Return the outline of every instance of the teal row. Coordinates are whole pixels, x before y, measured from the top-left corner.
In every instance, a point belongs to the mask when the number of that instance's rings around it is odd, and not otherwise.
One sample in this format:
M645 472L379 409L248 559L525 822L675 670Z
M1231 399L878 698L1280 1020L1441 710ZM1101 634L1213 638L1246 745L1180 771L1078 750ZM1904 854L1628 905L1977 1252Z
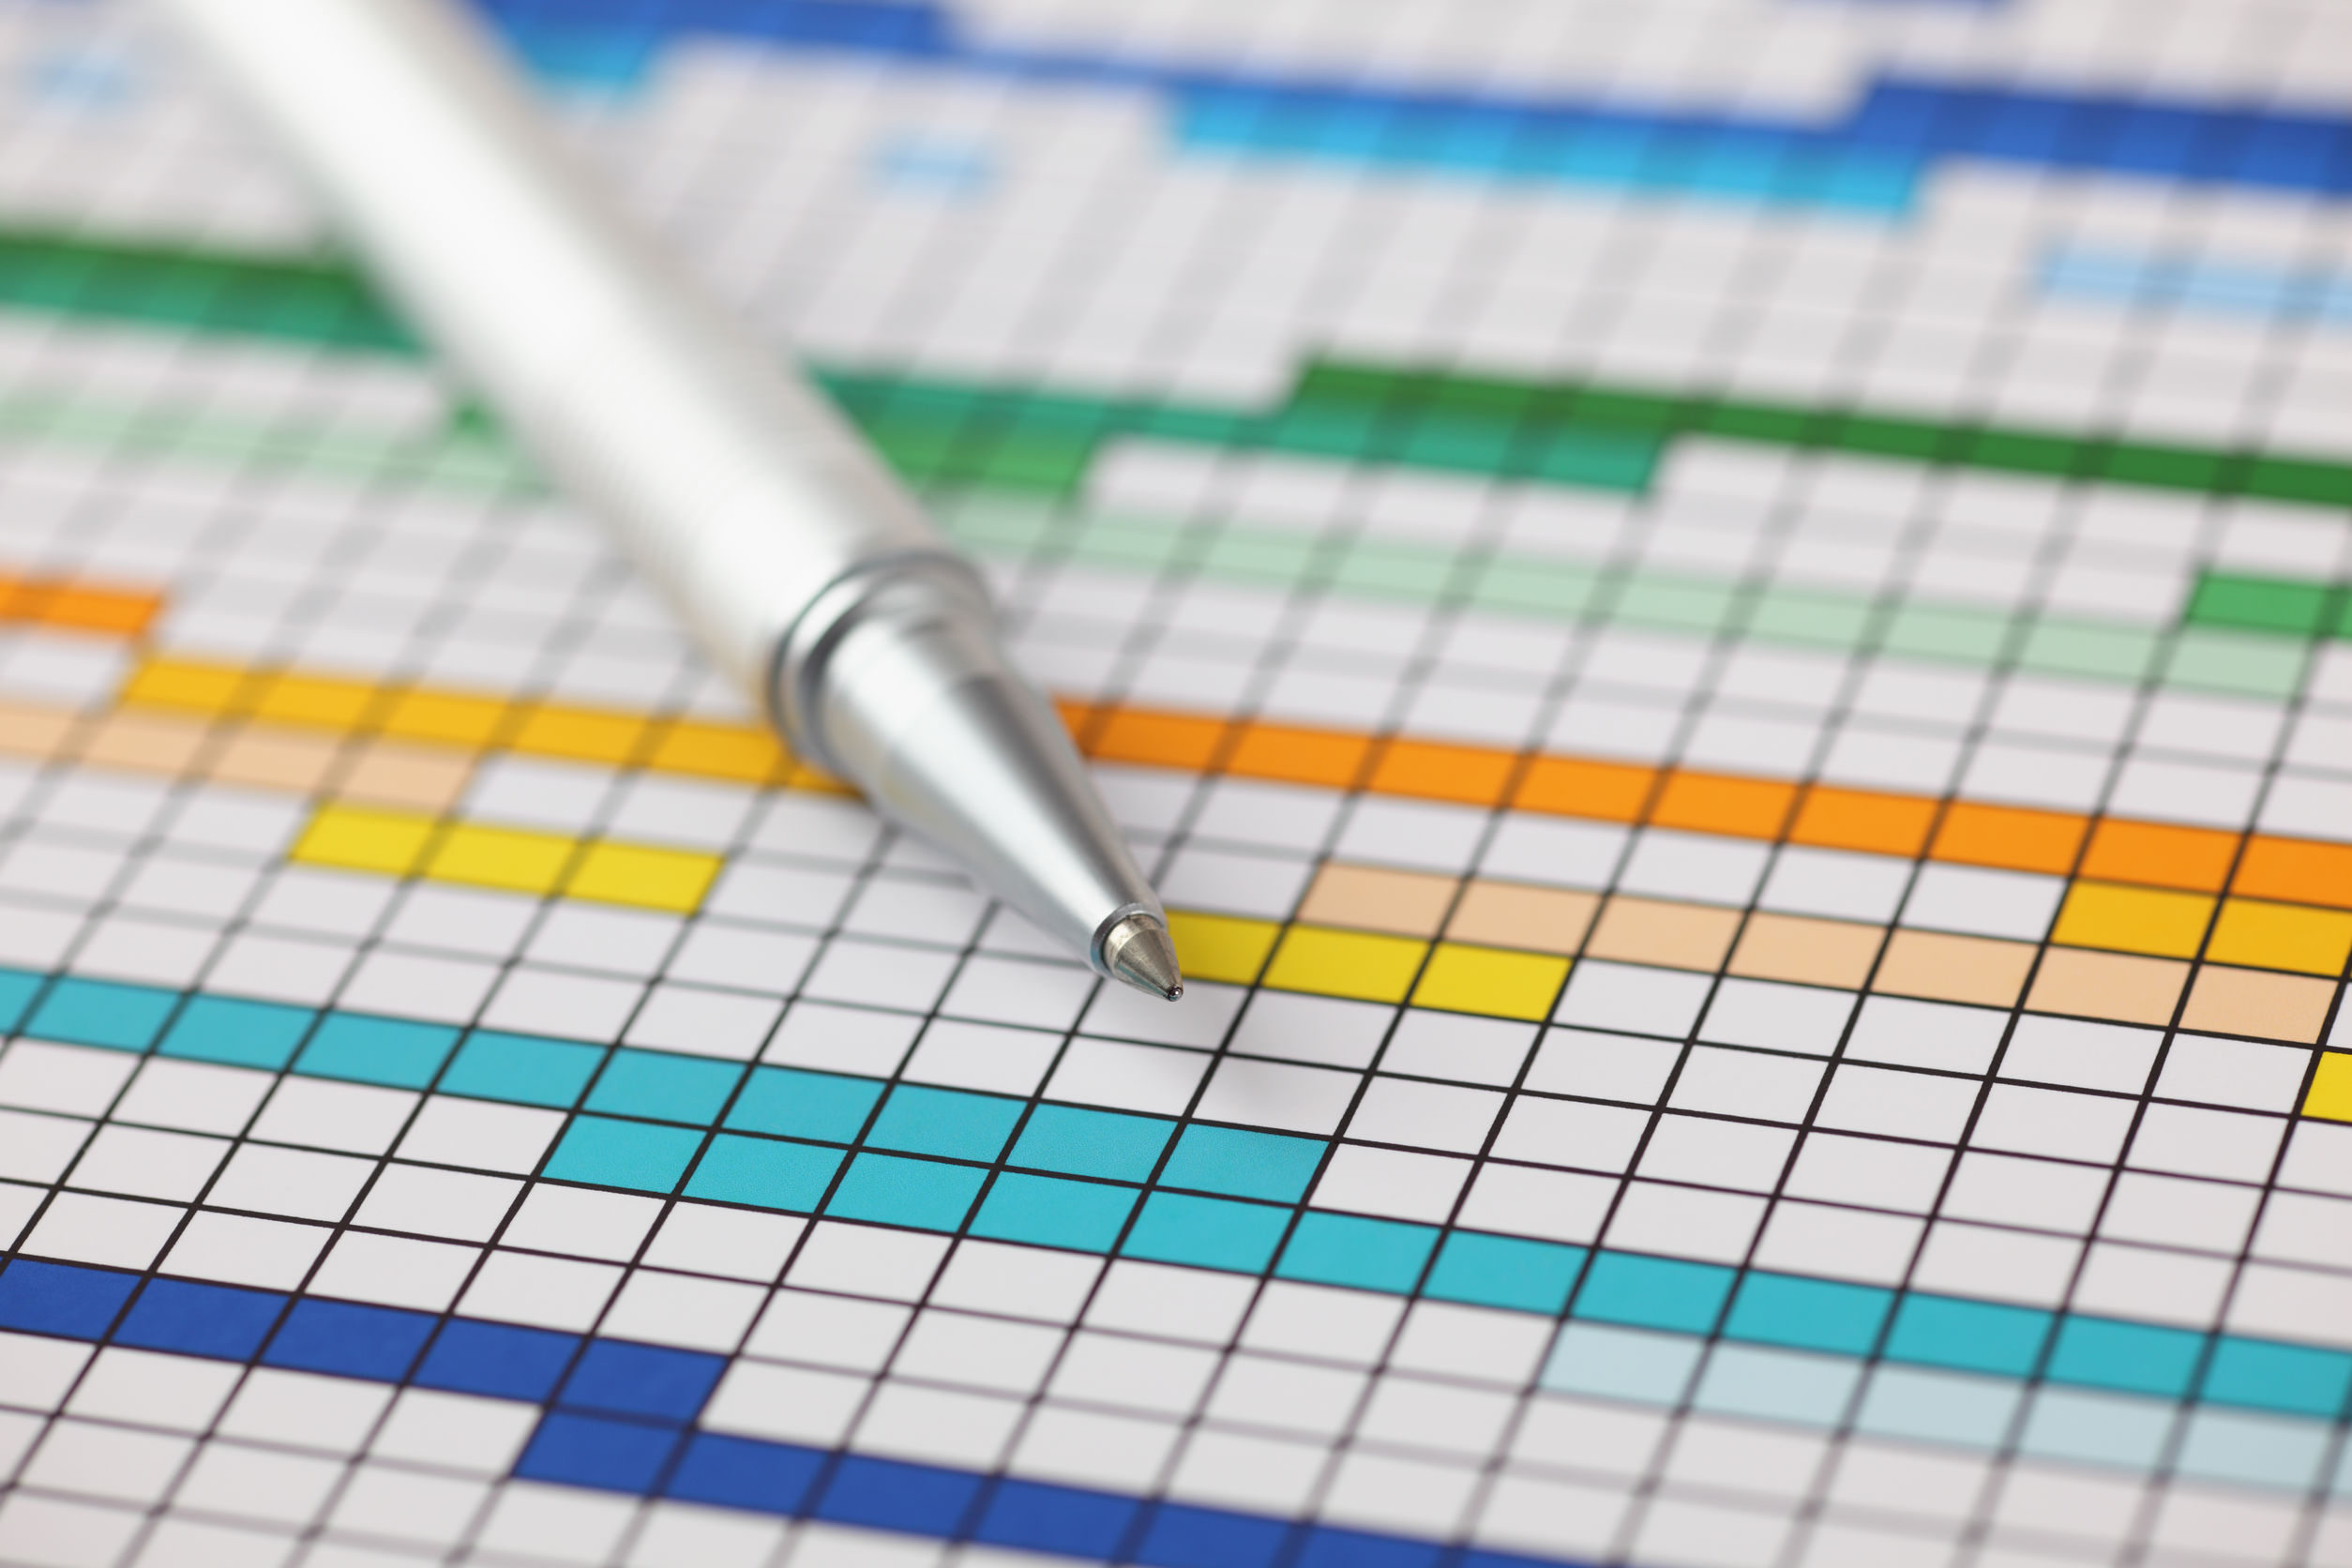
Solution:
M542 1169L549 1179L1041 1245L1572 1318L1560 1352L1597 1328L1643 1331L1660 1349L1645 1359L1612 1351L1613 1366L1648 1366L1651 1392L1711 1337L1818 1359L1849 1380L1863 1358L2014 1383L2025 1379L2164 1401L2185 1399L2328 1421L2352 1401L2352 1354L2321 1348L1302 1209L1328 1146L1323 1140L845 1076L0 969L0 1027L50 1040L565 1110L571 1118Z

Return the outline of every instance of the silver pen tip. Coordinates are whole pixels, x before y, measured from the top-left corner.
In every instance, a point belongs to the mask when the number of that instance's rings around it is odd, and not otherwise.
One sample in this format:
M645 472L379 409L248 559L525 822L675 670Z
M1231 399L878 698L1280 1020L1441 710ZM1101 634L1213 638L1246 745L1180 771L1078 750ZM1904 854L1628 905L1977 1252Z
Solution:
M1173 1002L1183 995L1183 981L1171 935L1158 917L1139 912L1125 917L1105 937L1102 948L1105 965L1109 974L1147 993Z

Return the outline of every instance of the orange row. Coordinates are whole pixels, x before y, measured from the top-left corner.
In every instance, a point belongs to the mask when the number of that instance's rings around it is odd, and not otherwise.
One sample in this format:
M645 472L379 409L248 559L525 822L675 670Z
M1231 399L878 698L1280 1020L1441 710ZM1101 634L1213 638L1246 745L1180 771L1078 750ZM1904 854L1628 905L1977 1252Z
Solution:
M28 625L125 638L143 635L163 606L161 594L95 586L55 579L0 575L0 623Z
M1551 755L1105 704L1064 703L1063 716L1086 754L1101 761L1222 773L1247 777L1708 833L2167 888L2352 909L2352 846L2122 819Z

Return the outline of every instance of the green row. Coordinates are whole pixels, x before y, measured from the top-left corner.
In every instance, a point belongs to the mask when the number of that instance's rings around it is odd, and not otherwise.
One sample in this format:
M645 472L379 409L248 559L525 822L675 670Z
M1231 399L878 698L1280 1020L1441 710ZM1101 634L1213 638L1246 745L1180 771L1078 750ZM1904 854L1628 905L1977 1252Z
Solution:
M2352 585L2209 571L2200 577L2183 614L2184 626L2274 634L2301 639L2326 638L2352 639Z
M2260 451L2143 443L2023 427L1897 417L1838 406L1764 401L1576 382L1530 382L1328 361L1310 362L1284 401L1271 409L1223 408L822 371L819 376L903 472L921 481L1018 488L1066 496L1081 482L1103 442L1123 436L1295 452L1628 490L1646 489L1666 444L1684 434L1908 460L1927 463L2328 505L2352 505L2352 463ZM415 340L353 268L328 256L269 256L23 229L0 232L0 307L378 352L416 354Z
M1242 526L1188 530L1166 521L1059 509L978 493L945 500L936 510L951 536L974 552L1019 558L1039 553L1147 573L1179 563L1203 574L1286 588L1309 579L1364 596L1415 603L1449 600L1508 615L1560 621L1591 620L1703 637L1732 636L1834 652L1868 651L1982 666L2008 660L2039 672L2135 683L2155 679L2173 686L2283 699L2299 690L2308 660L2307 648L2209 617L2178 630L1920 601L1887 603L1864 595L1790 585L1748 586L1725 579L1660 571L1625 571L1543 557L1467 555L1440 547L1358 537L1327 542L1299 532Z

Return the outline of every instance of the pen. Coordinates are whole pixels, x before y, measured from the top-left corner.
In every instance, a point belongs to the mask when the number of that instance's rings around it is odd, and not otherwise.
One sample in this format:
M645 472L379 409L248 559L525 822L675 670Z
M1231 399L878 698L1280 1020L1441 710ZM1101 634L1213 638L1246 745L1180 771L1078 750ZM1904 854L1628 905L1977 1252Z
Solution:
M617 209L555 139L477 24L441 0L167 0L173 12L303 173L374 274L572 498L606 521L634 562L662 587L710 657L755 696L796 752L857 786L884 815L952 854L986 890L1077 949L1102 973L1173 1000L1183 986L1163 908L1120 837L1053 710L1003 652L986 588L833 407L715 305Z

